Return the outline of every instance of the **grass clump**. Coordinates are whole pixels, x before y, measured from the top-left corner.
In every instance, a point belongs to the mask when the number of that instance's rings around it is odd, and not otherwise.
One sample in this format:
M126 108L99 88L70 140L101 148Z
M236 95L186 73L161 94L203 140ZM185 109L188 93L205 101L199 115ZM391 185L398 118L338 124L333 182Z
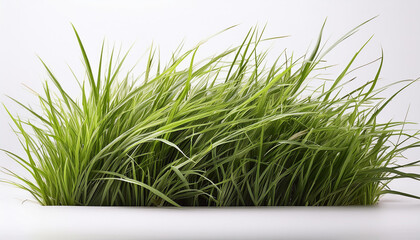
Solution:
M401 169L418 163L410 162L405 165L397 165L393 162L407 149L417 147L416 134L410 134L403 130L405 122L378 123L376 117L400 91L412 83L408 83L394 95L386 99L379 98L378 94L383 90L376 87L382 65L382 57L374 78L343 94L344 79L359 51L355 53L350 62L332 83L326 82L316 89L310 89L311 83L326 53L357 30L351 30L329 49L324 50L321 43L321 34L311 54L296 60L283 56L267 68L265 58L270 51L258 52L257 47L264 38L253 27L240 45L200 62L194 59L200 45L186 52L174 54L168 66L161 67L151 49L145 73L135 80L120 71L126 55L120 60L115 60L113 51L108 62L103 59L103 44L98 71L93 71L82 43L75 30L84 61L87 81L80 84L81 94L79 99L71 98L51 70L44 64L51 82L45 82L43 95L38 95L42 112L36 112L29 107L16 101L35 117L37 121L23 120L10 114L20 138L26 157L5 151L32 175L30 180L9 171L17 180L14 184L30 192L41 205L218 206L272 206L295 205L323 206L342 205L374 205L383 194L391 193L414 197L406 193L390 190L386 185L395 178L419 178L419 174L405 173ZM51 83L57 88L58 98L51 91ZM180 65L186 63L190 66L180 70Z

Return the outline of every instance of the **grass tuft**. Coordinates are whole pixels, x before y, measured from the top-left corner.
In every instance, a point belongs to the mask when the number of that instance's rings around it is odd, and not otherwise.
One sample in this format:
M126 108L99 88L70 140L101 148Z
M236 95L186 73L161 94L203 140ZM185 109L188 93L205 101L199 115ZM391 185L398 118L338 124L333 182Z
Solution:
M81 95L77 99L70 96L44 62L50 81L44 84L44 93L37 95L42 112L37 112L16 100L15 101L35 117L37 121L22 120L9 112L26 155L22 157L6 150L7 154L31 174L30 180L9 171L4 171L17 179L12 184L29 191L41 205L158 206L270 206L296 205L317 206L348 205L373 205L385 194L397 194L415 198L419 197L389 189L388 182L400 178L420 179L420 174L406 172L406 168L418 164L419 161L398 165L394 162L408 149L418 147L417 132L412 134L404 130L405 121L378 123L377 116L397 94L415 81L405 81L403 87L387 99L378 96L385 88L378 89L377 84L382 67L383 56L373 79L347 92L345 78L351 70L354 61L367 42L354 55L349 63L331 83L327 81L313 90L315 78L325 55L338 44L355 33L361 24L323 51L322 30L312 52L297 60L282 54L275 63L267 67L266 57L270 51L258 51L257 46L265 40L257 28L252 28L241 44L202 61L196 61L195 56L202 43L183 53L179 49L165 68L158 60L154 49L150 50L144 75L134 80L120 70L128 53L119 61L112 51L109 61L104 58L104 43L101 51L97 74L93 70L81 39L74 29L82 54L88 82L80 84ZM53 92L51 82L59 95Z

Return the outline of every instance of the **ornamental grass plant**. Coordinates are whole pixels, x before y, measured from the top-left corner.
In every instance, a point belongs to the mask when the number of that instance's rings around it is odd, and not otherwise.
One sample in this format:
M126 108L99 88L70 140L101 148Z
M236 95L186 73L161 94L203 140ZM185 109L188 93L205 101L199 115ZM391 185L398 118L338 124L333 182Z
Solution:
M332 206L376 204L383 194L396 194L417 198L410 194L392 190L386 185L397 177L419 180L420 174L406 172L407 167L417 165L418 161L409 161L402 165L395 164L404 151L418 146L417 134L404 131L405 121L378 122L377 117L394 97L415 81L402 81L403 87L387 98L378 97L385 88L377 87L384 58L377 60L378 68L371 79L360 83L357 88L345 91L347 74L351 71L353 62L366 44L356 52L349 63L332 82L325 81L313 89L315 79L326 54L338 44L355 33L360 25L327 48L322 41L322 29L313 50L297 60L282 53L274 64L268 65L265 59L270 51L260 51L257 47L263 41L268 41L257 28L251 28L241 44L201 61L195 59L196 53L204 42L187 51L177 50L165 67L151 48L144 74L137 78L130 78L132 72L121 72L127 54L118 59L113 49L109 59L105 59L103 43L98 68L93 68L78 33L74 30L84 61L86 81L80 81L80 96L74 98L63 88L59 79L44 63L50 81L44 83L44 92L37 95L42 111L35 111L29 106L14 100L32 115L31 119L22 119L8 111L26 155L22 156L3 150L30 173L30 179L6 170L16 181L9 182L30 192L41 205L128 206Z

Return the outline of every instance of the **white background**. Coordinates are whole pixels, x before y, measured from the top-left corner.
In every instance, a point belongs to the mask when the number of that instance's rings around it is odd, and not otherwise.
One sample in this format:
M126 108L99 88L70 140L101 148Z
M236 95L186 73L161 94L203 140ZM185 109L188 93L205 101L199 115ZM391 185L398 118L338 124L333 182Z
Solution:
M357 34L343 43L327 56L328 63L338 65L329 71L332 78L342 69L356 51L374 34L373 38L356 62L354 67L379 58L383 47L384 63L380 85L384 85L405 79L414 79L420 77L420 25L418 21L420 1L289 1L196 1L178 0L168 1L156 0L144 1L78 0L68 1L46 0L27 1L15 0L0 0L0 102L4 103L13 114L20 114L24 117L29 116L5 96L8 95L36 107L36 98L22 84L26 85L38 92L42 92L42 84L47 75L36 55L44 60L63 84L76 97L78 93L76 83L71 75L67 65L71 66L79 76L83 75L80 52L70 22L77 28L92 62L97 63L102 40L106 38L108 46L121 46L126 50L131 44L135 43L128 62L129 67L144 56L152 42L160 47L161 54L164 60L185 39L186 48L193 46L201 40L223 29L236 24L241 25L214 38L200 51L199 56L208 56L240 43L249 28L256 25L263 26L267 24L266 37L289 35L291 37L274 41L272 47L274 56L286 48L288 52L299 56L305 53L315 42L323 22L328 17L323 39L332 43L353 27L370 18L379 15L376 19L361 28ZM380 121L403 120L410 105L407 121L420 122L420 103L419 98L420 82L405 91L379 116ZM0 109L0 147L18 153L22 153L17 140L9 125L10 121L5 110ZM28 197L24 192L0 184L0 204L18 204ZM390 184L394 189L420 195L420 184L414 181L402 180ZM374 77L378 62L354 73L350 77L358 76L354 84L358 85L370 80ZM17 167L5 154L0 153L0 166L5 167L21 172ZM413 161L420 159L420 149L406 153L408 160ZM137 69L140 74L144 65ZM418 124L410 128L420 128Z

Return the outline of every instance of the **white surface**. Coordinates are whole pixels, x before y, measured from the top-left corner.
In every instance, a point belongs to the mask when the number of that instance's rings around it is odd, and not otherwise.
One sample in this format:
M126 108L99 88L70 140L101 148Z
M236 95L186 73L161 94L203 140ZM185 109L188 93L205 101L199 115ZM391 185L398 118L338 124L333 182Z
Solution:
M15 201L0 205L0 239L44 240L69 239L85 240L168 239L192 240L199 239L259 239L295 239L334 240L343 239L350 240L379 239L384 240L399 239L410 240L419 239L420 233L420 202L396 200L398 201L385 200L380 205L372 207L278 207L256 208L152 208L110 207L42 207L34 203Z
M384 85L408 78L420 77L420 26L418 20L419 1L303 1L192 1L180 0L170 1L86 0L68 1L46 0L33 1L11 0L0 0L0 102L4 102L12 112L28 116L4 95L10 95L26 103L34 103L35 97L20 84L22 83L41 93L46 73L37 59L36 54L43 58L69 91L77 96L77 86L67 67L68 63L80 77L82 73L80 53L69 22L76 25L92 62L97 63L101 41L106 36L109 46L122 44L124 50L136 41L128 62L128 67L142 57L152 42L158 45L165 60L184 38L187 48L218 31L235 24L240 26L213 39L199 51L199 56L206 56L239 43L250 26L267 24L266 36L292 35L274 43L273 49L279 53L285 48L299 56L305 53L311 43L315 41L324 19L328 17L324 36L330 43L355 26L369 18L378 15L377 19L365 26L353 37L345 42L327 57L329 63L338 65L331 73L339 72L363 43L373 34L375 35L354 66L379 58L382 46L384 50L384 64L380 85ZM377 208L291 208L194 210L158 209L40 207L31 203L19 204L27 196L18 190L0 185L0 239L133 239L139 235L147 239L162 239L166 237L180 239L261 239L266 238L307 239L416 239L420 234L420 207L418 203L397 198L393 203L385 202ZM407 120L420 123L420 103L418 96L420 84L416 84L398 97L380 117L382 121L403 120L409 105L410 111ZM10 122L4 110L0 110L0 147L22 154L18 142L9 126ZM402 179L391 184L394 189L420 195L420 183ZM355 72L351 77L356 76L355 84L360 84L373 79L377 64ZM0 166L21 172L17 165L0 153ZM419 159L419 149L406 153L407 158L412 161Z

